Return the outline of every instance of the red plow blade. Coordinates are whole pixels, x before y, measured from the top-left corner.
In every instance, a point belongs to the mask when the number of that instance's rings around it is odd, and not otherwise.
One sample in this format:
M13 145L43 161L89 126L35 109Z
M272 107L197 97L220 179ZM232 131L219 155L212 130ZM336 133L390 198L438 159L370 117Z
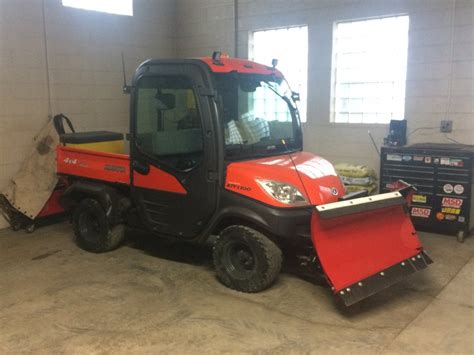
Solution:
M319 206L313 211L311 230L312 240L322 267L335 293L340 296L346 305L350 305L379 291L399 281L408 275L426 267L432 261L424 252L410 219L405 210L405 199L397 192L361 198Z

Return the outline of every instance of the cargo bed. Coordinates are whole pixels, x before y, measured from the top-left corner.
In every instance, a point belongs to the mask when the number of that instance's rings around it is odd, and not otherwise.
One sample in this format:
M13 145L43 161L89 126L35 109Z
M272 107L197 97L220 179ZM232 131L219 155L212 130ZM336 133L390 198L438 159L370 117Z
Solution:
M130 185L130 159L129 155L125 154L109 153L83 149L70 147L59 145L57 148L57 173L60 174L76 176L119 184Z

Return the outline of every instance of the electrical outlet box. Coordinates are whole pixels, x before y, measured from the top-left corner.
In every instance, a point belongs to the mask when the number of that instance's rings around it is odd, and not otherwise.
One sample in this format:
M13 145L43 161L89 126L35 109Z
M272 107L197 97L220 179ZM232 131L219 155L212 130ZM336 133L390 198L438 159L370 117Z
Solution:
M440 132L445 133L450 133L452 132L453 122L452 120L442 120L440 126Z

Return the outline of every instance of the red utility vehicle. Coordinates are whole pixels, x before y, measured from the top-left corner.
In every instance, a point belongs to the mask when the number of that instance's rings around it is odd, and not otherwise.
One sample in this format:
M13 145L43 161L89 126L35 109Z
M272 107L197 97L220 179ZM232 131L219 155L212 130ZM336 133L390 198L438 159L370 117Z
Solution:
M94 252L104 252L117 247L123 239L124 225L146 229L157 236L202 243L212 240L214 264L218 278L225 286L244 292L258 292L270 286L279 274L284 253L297 256L304 266L315 272L323 271L334 293L348 306L392 284L409 274L426 267L431 261L424 252L406 210L403 191L371 196L360 194L345 195L344 187L331 164L322 158L302 150L302 131L296 105L297 95L291 91L282 74L275 68L240 59L234 59L215 53L212 58L181 60L148 60L138 67L130 87L130 155L100 152L63 145L57 147L57 172L68 179L70 184L61 199L63 206L73 209L73 223L77 243L85 249ZM62 135L62 143L76 137L76 143L86 136L85 143L104 139L109 132L89 132Z

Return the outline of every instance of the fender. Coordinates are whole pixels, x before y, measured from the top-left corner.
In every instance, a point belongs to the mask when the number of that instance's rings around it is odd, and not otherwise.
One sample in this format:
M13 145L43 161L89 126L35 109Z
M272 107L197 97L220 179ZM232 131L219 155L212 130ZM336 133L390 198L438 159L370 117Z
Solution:
M227 220L237 219L248 223L243 223L246 224L255 225L258 229L270 232L271 228L265 219L260 215L253 210L248 208L237 206L229 206L224 208L219 214L219 219L218 217L216 225L222 225Z
M126 198L122 197L116 189L103 184L84 181L76 181L66 189L60 199L61 207L70 209L76 207L84 198L94 198L99 202L106 212L107 217L111 225L116 225L122 221L123 212L127 210L130 205L130 201Z
M312 209L307 207L299 208L279 208L265 204L237 193L224 190L221 193L221 202L216 216L214 220L210 225L210 231L205 231L205 234L216 234L229 223L238 222L254 228L264 233L278 245L282 247L298 243L298 239L302 238L310 241L310 232L309 228L311 219Z

